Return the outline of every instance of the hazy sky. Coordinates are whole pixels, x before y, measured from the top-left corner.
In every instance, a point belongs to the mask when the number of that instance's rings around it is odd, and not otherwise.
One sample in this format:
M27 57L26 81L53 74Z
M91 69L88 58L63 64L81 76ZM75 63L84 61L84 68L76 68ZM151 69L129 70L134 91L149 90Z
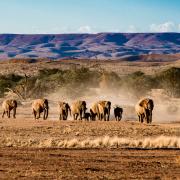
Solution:
M108 32L180 32L180 0L0 0L0 33L85 33Z

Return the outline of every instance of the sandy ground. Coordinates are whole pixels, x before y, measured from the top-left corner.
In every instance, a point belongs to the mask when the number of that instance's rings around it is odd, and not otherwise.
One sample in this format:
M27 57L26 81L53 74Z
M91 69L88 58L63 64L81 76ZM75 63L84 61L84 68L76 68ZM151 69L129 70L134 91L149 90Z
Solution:
M128 120L105 122L95 121L97 122L74 121L70 120L66 121L58 121L56 116L52 116L47 120L34 120L32 116L25 112L23 116L17 115L17 119L0 119L0 178L3 179L59 179L180 179L180 148L167 148L163 147L159 148L129 148L109 146L96 148L94 147L90 148L82 147L83 148L72 147L68 148L58 147L48 140L62 141L74 139L81 141L88 138L93 139L106 136L110 137L114 137L134 139L141 139L150 137L152 139L161 136L176 137L179 141L180 135L180 125L179 121L171 123L153 123L152 125L140 124L136 121ZM47 144L40 144L43 140L47 140ZM26 144L27 140L29 143L31 139L31 143Z

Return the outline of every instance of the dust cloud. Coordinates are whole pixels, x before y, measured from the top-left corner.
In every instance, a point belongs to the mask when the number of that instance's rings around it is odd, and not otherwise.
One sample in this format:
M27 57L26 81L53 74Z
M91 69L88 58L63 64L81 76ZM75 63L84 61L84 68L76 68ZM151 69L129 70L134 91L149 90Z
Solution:
M145 97L152 98L154 102L153 118L153 122L158 123L175 123L180 120L180 99L171 98L166 95L161 91L157 90L153 90L146 96L138 97L134 94L130 93L123 89L115 89L105 88L107 89L99 88L90 88L87 92L83 93L84 95L80 95L75 97L71 97L69 96L65 93L60 90L52 94L49 94L47 98L50 100L51 112L56 113L57 113L57 102L60 101L64 101L69 103L70 105L73 101L78 100L85 100L87 103L87 111L90 111L89 110L93 103L94 103L100 100L106 100L111 101L112 104L111 109L111 120L115 119L114 118L113 111L113 106L118 105L122 107L124 111L123 112L123 116L122 120L131 120L136 121L138 120L134 107L135 105L139 100L140 99ZM56 118L56 115L52 116Z

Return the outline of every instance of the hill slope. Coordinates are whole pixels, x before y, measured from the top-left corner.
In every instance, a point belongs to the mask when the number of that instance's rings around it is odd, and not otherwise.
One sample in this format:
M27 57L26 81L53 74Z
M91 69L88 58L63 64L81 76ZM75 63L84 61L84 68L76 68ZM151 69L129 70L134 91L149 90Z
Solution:
M34 35L12 34L0 34L0 59L17 58L50 58L54 59L63 58L72 58L109 59L116 59L123 58L129 56L136 56L144 54L169 54L180 53L180 33L100 33L96 34L52 34Z

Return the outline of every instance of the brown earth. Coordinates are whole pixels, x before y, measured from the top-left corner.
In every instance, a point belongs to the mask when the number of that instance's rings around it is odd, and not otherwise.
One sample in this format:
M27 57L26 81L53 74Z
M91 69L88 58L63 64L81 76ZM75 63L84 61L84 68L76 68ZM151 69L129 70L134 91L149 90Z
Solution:
M117 149L84 149L78 150L56 149L48 148L44 149L22 148L0 148L0 155L1 159L0 164L0 175L1 179L180 179L180 159L179 150L151 150Z
M0 119L0 179L91 179L180 179L180 148L167 148L163 145L159 148L130 148L131 146L125 148L121 146L117 148L109 146L97 148L93 147L89 148L84 147L80 148L75 147L65 148L61 146L55 146L61 141L66 141L74 139L80 142L86 139L97 139L101 137L115 137L133 140L137 140L145 138L151 138L150 140L163 136L162 139L167 137L176 138L173 145L180 142L180 120L177 115L176 120L166 115L156 115L152 125L140 124L134 119L125 117L120 123L113 120L110 122L82 122L69 120L67 121L58 121L57 111L54 108L47 121L39 120L35 121L32 116L31 112L28 107L19 107L17 117L17 119ZM108 61L104 62L97 61L64 60L57 62L16 63L1 62L1 73L6 74L13 73L33 75L37 73L39 69L47 68L61 68L63 69L86 66L96 70L104 69L122 74L131 73L135 71L140 70L148 74L155 73L173 66L180 67L180 61L169 63L153 63L129 62ZM156 121L160 117L163 121ZM169 139L166 144L170 144Z
M63 121L58 121L56 117L51 116L48 120L35 120L26 111L25 118L24 118L17 114L17 119L1 119L0 122L0 178L3 179L180 179L180 149L171 149L162 148L158 149L128 148L113 148L109 147L103 148L58 148L48 144L47 147L43 146L42 147L34 145L30 146L21 144L21 141L36 140L35 142L53 138L57 140L71 139L74 138L81 140L88 138L97 138L103 136L116 136L124 138L137 139L145 137L157 137L163 135L173 137L180 137L180 122L168 123L153 123L152 125L140 124L138 122L134 121L123 120L122 122L116 122L113 120L110 122L97 122ZM16 140L15 144L7 142L9 138Z

